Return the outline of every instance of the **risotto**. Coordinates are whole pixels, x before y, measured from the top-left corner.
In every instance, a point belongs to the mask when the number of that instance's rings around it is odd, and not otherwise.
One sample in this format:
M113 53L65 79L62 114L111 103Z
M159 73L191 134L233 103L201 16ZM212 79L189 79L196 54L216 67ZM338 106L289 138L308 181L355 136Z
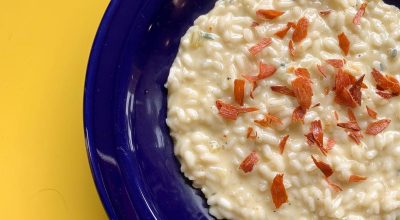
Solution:
M358 219L397 219L400 214L400 101L398 96L400 92L399 76L400 62L398 51L400 44L400 10L379 0L219 0L208 14L200 16L182 38L178 54L171 68L167 84L168 92L168 114L167 121L175 144L174 151L181 164L181 170L206 197L210 214L219 219Z

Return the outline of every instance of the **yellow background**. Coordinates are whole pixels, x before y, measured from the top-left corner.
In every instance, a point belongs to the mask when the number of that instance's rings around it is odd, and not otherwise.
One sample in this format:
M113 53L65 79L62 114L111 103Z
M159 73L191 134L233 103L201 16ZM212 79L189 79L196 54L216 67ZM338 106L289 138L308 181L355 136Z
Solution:
M107 218L95 189L88 164L84 143L82 113L83 88L87 62L90 50L97 28L108 2L104 0L0 0L0 199L0 219L11 220L18 219L62 220L66 219L99 220Z

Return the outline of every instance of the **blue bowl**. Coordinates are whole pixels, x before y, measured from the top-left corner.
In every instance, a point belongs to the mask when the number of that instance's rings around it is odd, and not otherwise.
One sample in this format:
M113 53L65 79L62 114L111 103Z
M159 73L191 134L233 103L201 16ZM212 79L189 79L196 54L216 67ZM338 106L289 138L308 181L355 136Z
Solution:
M200 191L193 189L180 172L180 166L173 153L173 144L165 122L167 107L167 92L164 87L170 68L178 49L180 39L198 16L208 12L214 5L216 0L112 0L106 12L98 31L91 54L87 71L84 102L84 121L87 149L91 167L96 186L109 217L116 220L135 219L168 220L213 219L208 213L207 206ZM396 0L386 0L390 4L400 5Z

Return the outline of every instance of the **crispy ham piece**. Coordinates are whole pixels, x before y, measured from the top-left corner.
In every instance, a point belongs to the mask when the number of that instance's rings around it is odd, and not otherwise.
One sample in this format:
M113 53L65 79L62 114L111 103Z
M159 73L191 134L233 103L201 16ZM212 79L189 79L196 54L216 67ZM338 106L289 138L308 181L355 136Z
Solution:
M271 187L271 193L272 199L274 204L277 209L281 207L282 204L287 203L288 199L287 193L283 182L283 178L284 174L277 174L273 180Z
M309 69L303 68L296 68L294 71L294 73L298 76L303 77L305 78L310 79L310 74L308 70Z
M256 11L256 15L261 18L271 20L276 18L279 17L285 13L285 12L280 11L276 10L268 9L260 9Z
M351 86L350 90L349 90L353 98L357 103L360 107L361 104L362 94L361 90L363 85L363 82L365 75L363 75Z
M349 177L349 181L347 182L351 183L355 183L360 182L367 180L367 177L356 175L352 175Z
M301 106L297 106L299 107L295 108L292 114L292 122L300 122L304 123L304 119L306 112Z
M348 38L347 37L343 31L342 33L338 35L339 46L342 50L344 54L345 55L347 56L349 52L350 46L350 42Z
M327 71L326 67L321 65L317 64L317 69L320 74L325 78L327 77Z
M270 87L273 92L274 90L274 92L289 96L294 97L295 97L295 95L292 89L288 88L287 86L279 85L275 85Z
M363 138L363 136L360 131L348 131L347 133L348 135L355 143L360 144L361 144L361 138Z
M319 170L324 174L326 178L330 177L333 173L334 172L330 165L322 161L318 160L312 155L311 157L314 163Z
M258 111L258 108L252 107L240 107L229 104L226 103L221 100L217 100L216 102L216 106L219 111L219 116L220 114L223 118L231 120L236 120L239 114L242 113L246 113L251 112Z
M322 154L326 156L328 152L327 147L324 147L323 138L324 134L323 136L322 124L320 120L313 120L315 121L311 122L310 131L309 133L305 135L307 142L310 146L314 144L316 144L318 148L319 148Z
M343 189L338 185L333 182L328 178L325 178L326 181L329 186L333 191L337 193L343 191Z
M263 119L259 120L254 120L255 123L263 127L269 127L273 124L283 125L281 119L276 116L272 115L268 113L266 113Z
M245 82L245 80L237 79L234 82L234 97L236 102L241 106L243 106L244 100Z
M344 64L344 60L338 59L329 59L324 61L333 67L335 68L339 68L338 69L343 67L345 63Z
M248 127L247 132L247 136L246 134L247 139L251 139L253 140L257 138L257 131L256 133L252 127Z
M250 48L249 49L249 53L254 56L256 55L263 50L263 49L271 44L272 44L272 38L268 37L270 38L264 38L259 42L255 45Z
M392 76L388 75L384 75L380 72L374 68L373 69L371 73L376 83L379 92L380 91L385 91L390 93L394 96L396 96L400 94L400 84L398 80ZM384 94L382 97L389 97L389 95L385 96ZM378 92L377 93L380 95Z
M366 130L366 134L371 135L376 135L380 133L388 127L391 122L391 120L389 119L383 119L381 120L380 120L373 122L368 125Z
M296 25L295 29L292 36L292 40L296 43L300 42L306 38L308 33L309 20L305 17L301 17L303 18L300 18Z
M248 75L242 74L243 79L244 78L252 84L252 88L250 92L250 97L254 99L253 94L254 91L257 87L257 83L260 79L261 80L271 77L277 70L277 69L274 65L270 64L265 64L261 62L259 64L259 71L258 75L254 76L255 75Z
M366 2L362 4L356 14L353 20L353 24L358 25L362 24L361 23L361 17L364 15L366 7L367 7L368 3Z
M282 39L284 38L291 28L295 28L296 24L292 22L288 22L286 26L281 30L275 33L275 35Z
M348 72L341 69L339 69L336 74L335 79L335 102L338 104L349 107L354 108L360 105L361 105L362 92L361 91L363 83L364 75L362 76L357 80L356 81L355 77Z
M253 151L243 160L239 167L243 172L247 173L251 172L256 164L259 160L259 158L256 152L254 151Z
M288 47L289 51L289 54L292 59L294 59L296 55L294 44L293 40L290 40L289 43Z
M279 144L279 148L280 154L283 154L285 147L287 141L289 137L289 135L287 135L283 136L280 140Z
M304 110L306 110L310 108L312 103L312 99L313 93L310 80L308 78L300 76L295 79L291 82L292 86L292 89L299 104L303 109Z
M368 114L372 119L376 119L377 117L377 112L376 112L372 109L370 107L366 106L366 109Z

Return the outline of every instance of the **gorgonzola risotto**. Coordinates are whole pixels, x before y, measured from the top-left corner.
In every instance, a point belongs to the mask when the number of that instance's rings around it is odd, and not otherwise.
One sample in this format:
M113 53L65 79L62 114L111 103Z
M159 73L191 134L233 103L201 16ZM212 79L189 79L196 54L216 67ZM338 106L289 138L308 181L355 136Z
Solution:
M219 0L208 14L200 16L182 38L178 54L171 68L167 84L168 92L168 115L167 120L175 145L174 151L181 164L181 170L206 197L210 214L219 219L246 219L250 220L273 219L346 219L350 220L397 219L400 214L400 85L398 80L400 71L400 10L379 0Z

